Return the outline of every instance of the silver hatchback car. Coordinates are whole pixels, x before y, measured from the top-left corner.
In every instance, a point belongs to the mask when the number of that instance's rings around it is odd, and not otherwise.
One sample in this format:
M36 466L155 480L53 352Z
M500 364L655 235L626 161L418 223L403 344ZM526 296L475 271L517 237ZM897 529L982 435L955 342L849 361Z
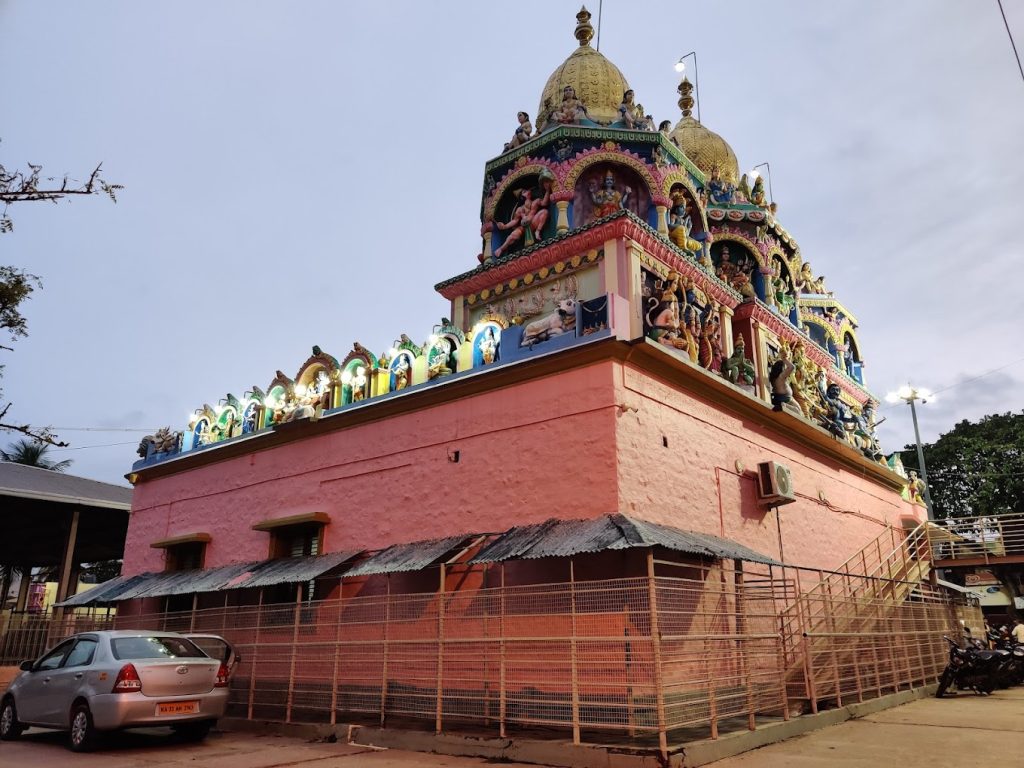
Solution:
M229 667L219 659L212 659L191 641L178 633L138 630L85 632L66 639L36 661L26 661L0 700L0 740L17 739L26 727L36 726L70 731L70 747L76 751L87 751L95 746L99 732L138 726L170 726L187 738L202 739L225 710L228 697Z

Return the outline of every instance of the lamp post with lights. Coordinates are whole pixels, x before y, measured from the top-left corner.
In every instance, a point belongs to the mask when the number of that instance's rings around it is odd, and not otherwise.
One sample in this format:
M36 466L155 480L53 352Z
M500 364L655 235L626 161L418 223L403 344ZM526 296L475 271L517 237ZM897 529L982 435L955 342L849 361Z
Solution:
M930 400L935 400L933 393L926 389L905 384L895 392L891 392L886 395L886 400L892 404L902 400L910 405L914 429L917 453L922 482L924 483L924 497L928 519L935 520L930 493L930 489L916 412L915 401L920 400L923 404Z

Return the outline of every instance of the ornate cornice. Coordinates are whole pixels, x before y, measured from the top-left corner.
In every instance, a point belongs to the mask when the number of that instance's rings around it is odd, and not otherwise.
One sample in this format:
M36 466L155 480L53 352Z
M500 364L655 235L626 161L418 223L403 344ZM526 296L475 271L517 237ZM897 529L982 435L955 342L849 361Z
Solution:
M522 276L602 245L608 240L624 237L631 239L654 257L683 274L701 281L701 286L711 297L728 306L736 306L742 299L741 295L695 262L676 246L664 238L630 211L620 210L608 216L500 260L493 260L483 263L476 269L438 284L434 288L449 300L488 288L505 281Z

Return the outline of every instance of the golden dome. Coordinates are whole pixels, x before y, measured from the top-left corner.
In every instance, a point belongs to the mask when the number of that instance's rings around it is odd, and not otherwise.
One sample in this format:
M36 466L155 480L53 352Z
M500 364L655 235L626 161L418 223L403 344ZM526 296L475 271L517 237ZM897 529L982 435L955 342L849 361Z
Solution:
M597 123L608 124L619 119L618 109L625 91L630 89L626 79L617 67L589 44L595 31L589 22L591 15L584 6L577 15L578 23L574 33L580 45L549 77L543 91L537 113L540 116L546 116L550 109L557 108L561 104L564 86L573 86L578 99L586 106L590 119Z
M705 127L690 114L693 105L692 86L688 80L684 79L678 89L681 95L679 105L683 111L683 116L669 135L692 162L702 171L710 177L712 170L717 167L722 180L735 185L739 180L739 169L737 157L731 147L722 137Z

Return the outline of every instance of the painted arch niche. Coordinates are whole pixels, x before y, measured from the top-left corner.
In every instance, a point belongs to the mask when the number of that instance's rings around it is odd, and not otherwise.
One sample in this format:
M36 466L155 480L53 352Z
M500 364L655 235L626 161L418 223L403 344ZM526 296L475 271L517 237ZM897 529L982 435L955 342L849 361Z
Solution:
M863 360L860 353L859 344L854 335L851 331L847 330L843 336L842 359L842 366L848 375L859 383L863 385Z
M508 325L507 320L501 317L493 316L484 316L472 329L472 349L473 353L472 364L474 368L498 362L501 358L501 333Z
M681 183L671 185L670 196L672 203L667 215L667 223L670 240L677 246L699 259L705 255L705 247L707 236L699 204L690 189Z
M790 268L782 257L777 253L772 255L771 266L772 274L763 276L764 282L764 299L766 303L795 326L799 327L799 315L797 305L794 277Z
M373 365L368 356L356 355L351 355L342 366L340 378L342 385L342 395L341 399L342 405L360 402L371 396L371 380Z
M718 278L739 292L745 300L764 297L764 282L756 255L747 246L740 242L716 238L711 247L711 258L714 271Z
M623 209L631 211L646 222L652 214L651 191L647 183L636 170L625 164L607 161L594 164L581 173L575 184L571 215L572 227L579 227Z
M531 246L556 234L556 225L554 213L555 205L550 196L555 184L555 177L546 169L522 177L503 192L496 205L493 219L492 246L494 257L498 258Z

